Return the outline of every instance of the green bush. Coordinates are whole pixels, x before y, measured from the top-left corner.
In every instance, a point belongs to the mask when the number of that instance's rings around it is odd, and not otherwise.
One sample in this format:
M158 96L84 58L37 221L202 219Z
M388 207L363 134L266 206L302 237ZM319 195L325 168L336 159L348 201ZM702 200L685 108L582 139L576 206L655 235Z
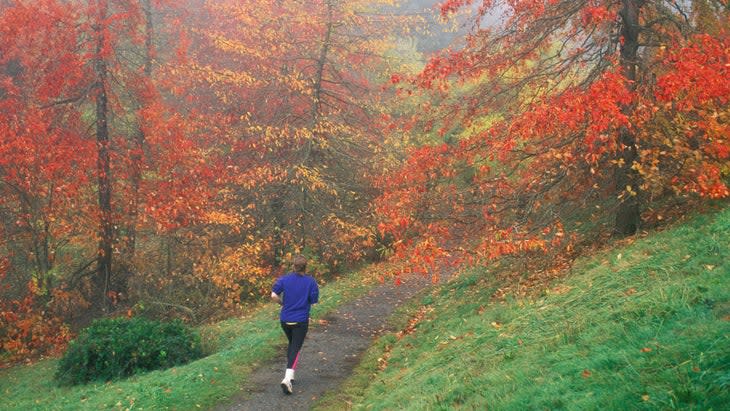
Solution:
M81 332L76 340L71 342L67 351L59 363L55 378L61 385L74 385L96 380L108 381L127 377L137 373L158 369L163 369L186 363L203 356L199 335L179 321L167 322L154 321L141 318L100 319Z

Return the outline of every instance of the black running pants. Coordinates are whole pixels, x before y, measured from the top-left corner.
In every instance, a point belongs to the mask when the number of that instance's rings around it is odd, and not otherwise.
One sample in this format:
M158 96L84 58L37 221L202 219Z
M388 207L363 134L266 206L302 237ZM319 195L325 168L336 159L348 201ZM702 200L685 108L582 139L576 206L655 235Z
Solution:
M282 321L281 324L283 330L288 340L287 359L287 368L292 369L296 369L297 361L298 363L299 354L308 330L308 322L286 322Z

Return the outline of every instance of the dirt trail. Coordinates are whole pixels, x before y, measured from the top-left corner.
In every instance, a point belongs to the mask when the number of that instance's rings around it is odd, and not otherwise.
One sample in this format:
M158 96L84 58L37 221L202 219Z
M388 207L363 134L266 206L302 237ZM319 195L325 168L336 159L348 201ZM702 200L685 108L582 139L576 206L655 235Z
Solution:
M405 278L402 285L396 286L390 282L380 285L367 294L341 307L326 317L326 323L311 326L300 355L292 395L284 395L280 386L285 366L285 348L281 352L276 361L261 367L251 375L241 394L230 403L214 408L218 410L307 410L326 392L337 388L351 373L359 361L361 355L377 335L385 331L385 321L397 307L421 290L431 284L430 279L419 277ZM282 332L282 340L286 339Z

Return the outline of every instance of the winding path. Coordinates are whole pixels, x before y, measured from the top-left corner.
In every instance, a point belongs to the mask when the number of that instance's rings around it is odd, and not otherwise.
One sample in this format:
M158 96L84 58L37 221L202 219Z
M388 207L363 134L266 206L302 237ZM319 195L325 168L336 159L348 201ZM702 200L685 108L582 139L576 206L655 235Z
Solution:
M293 387L294 393L290 395L283 395L280 385L283 376L285 361L284 348L277 361L262 366L250 376L240 395L227 404L214 408L219 411L248 410L307 410L326 392L337 388L352 372L364 351L371 343L375 337L386 331L386 320L396 308L418 292L431 284L431 280L421 277L411 277L403 280L403 285L397 286L389 282L376 287L367 294L341 307L326 317L321 323L311 327L302 349Z

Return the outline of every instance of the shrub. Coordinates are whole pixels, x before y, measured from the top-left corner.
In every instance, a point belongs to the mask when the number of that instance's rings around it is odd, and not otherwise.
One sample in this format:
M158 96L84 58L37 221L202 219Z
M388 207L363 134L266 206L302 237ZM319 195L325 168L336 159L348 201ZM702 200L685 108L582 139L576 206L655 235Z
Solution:
M129 319L123 318L98 320L81 332L76 340L71 342L67 351L61 360L55 376L58 382L63 385L74 385L96 380L108 381L127 377L137 373L180 365L202 357L200 336L180 321L162 322L138 318Z

